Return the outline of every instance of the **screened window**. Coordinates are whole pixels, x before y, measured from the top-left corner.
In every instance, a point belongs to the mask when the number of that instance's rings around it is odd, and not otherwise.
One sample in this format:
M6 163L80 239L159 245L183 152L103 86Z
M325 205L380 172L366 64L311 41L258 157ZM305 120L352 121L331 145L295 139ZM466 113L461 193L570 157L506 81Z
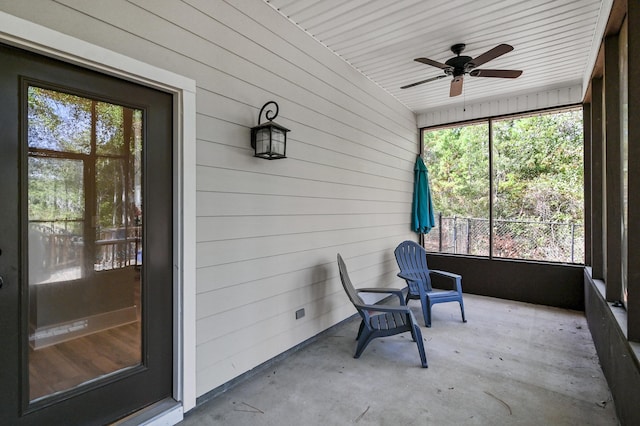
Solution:
M429 251L503 258L575 263L584 263L583 147L582 112L578 108L541 114L487 120L483 122L424 131L424 160L428 168L437 226L425 238L425 246Z
M489 256L490 222L489 136L489 127L487 122L424 132L424 160L429 172L429 177L436 214L436 227L425 237L425 246L428 251Z

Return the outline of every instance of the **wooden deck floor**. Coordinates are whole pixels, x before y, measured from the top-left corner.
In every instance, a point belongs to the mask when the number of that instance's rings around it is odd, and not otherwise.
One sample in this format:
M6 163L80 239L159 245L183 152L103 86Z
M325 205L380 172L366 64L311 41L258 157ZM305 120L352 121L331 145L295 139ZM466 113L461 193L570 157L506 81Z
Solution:
M29 369L30 399L34 400L53 393L70 389L89 380L114 372L127 367L138 365L141 361L140 328L140 321L132 323L36 350L29 349Z

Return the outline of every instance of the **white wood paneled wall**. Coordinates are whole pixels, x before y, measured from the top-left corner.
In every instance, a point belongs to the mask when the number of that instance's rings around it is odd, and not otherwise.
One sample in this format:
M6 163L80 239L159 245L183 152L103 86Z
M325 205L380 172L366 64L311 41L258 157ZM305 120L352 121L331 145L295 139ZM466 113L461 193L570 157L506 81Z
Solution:
M261 0L111 0L105 3L80 0L33 0L26 2L0 0L0 10L193 79L197 82L197 331L197 395L202 395L318 333L354 313L340 285L335 259L337 251L343 253L357 286L403 285L397 280L393 249L402 240L416 238L409 230L414 160L418 151L418 130L414 114L317 42L306 35ZM279 123L291 129L286 160L267 161L254 158L249 144L249 128L257 124L258 109L271 99L280 105ZM295 321L294 311L305 307L306 317Z
M573 104L582 103L583 92L581 83L566 87L557 88L531 93L527 93L501 98L493 98L483 102L464 105L460 104L448 108L424 112L418 115L418 126L422 128L482 118L526 112L541 109L560 107Z

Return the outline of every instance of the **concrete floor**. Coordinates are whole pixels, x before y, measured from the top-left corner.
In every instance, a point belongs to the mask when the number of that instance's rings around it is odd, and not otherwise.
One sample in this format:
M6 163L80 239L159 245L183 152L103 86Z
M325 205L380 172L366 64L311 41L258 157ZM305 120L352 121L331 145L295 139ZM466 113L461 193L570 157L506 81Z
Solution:
M183 425L421 425L618 425L613 402L598 361L584 315L577 312L465 294L466 324L461 322L457 302L433 306L433 328L422 328L429 368L421 369L417 348L408 333L374 340L359 359L353 358L359 318L350 320L332 329L316 341L218 396L186 413ZM423 325L419 301L410 301L410 305L419 323Z

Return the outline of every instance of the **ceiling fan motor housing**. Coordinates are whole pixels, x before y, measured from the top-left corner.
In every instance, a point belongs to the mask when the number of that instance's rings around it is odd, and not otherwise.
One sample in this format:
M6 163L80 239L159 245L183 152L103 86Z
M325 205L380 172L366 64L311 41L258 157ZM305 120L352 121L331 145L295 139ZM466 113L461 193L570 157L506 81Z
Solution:
M468 63L473 59L469 56L456 56L446 61L445 63L454 69L444 70L447 74L455 76L459 76L464 74L468 71L466 67Z
M451 51L457 56L450 59L444 63L454 68L445 70L446 74L456 77L464 75L468 70L467 65L473 58L469 56L459 56L466 49L466 44L462 43L458 43L451 46Z

